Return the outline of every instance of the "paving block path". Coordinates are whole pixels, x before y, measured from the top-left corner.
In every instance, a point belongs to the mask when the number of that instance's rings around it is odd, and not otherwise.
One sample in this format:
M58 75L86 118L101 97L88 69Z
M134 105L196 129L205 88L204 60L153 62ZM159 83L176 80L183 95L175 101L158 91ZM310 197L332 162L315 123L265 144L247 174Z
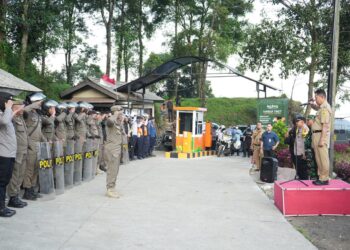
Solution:
M122 196L119 200L105 197L105 175L100 175L93 180L76 187L50 201L31 201L26 209L17 209L17 214L12 218L0 219L0 249L10 250L15 249L70 249L74 250L83 249L136 249L163 250L182 249L186 250L207 249L220 250L245 249L249 250L260 249L276 250L303 249L317 249L291 226L249 176L249 160L239 157L207 157L185 160L164 158L162 153L156 157L134 162L121 167L118 179L118 189Z

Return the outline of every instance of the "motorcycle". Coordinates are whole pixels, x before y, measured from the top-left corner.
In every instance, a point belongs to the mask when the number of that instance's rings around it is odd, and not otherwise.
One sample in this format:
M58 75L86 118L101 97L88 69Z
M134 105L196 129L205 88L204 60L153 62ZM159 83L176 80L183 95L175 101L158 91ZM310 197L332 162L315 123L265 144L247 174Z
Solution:
M217 156L220 157L223 155L224 156L228 156L232 154L233 148L233 142L231 134L227 133L224 133L219 139L217 143Z

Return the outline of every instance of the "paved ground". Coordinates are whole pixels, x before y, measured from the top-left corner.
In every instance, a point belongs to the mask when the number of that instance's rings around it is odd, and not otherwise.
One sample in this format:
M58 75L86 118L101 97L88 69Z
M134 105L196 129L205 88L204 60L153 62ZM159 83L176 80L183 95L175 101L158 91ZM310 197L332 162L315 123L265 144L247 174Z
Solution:
M19 210L15 217L8 219L0 219L0 249L117 249L186 249L190 250L201 249L267 249L271 250L276 249L317 249L291 226L249 176L249 163L241 158L221 158L211 157L188 160L165 159L162 156L141 161L137 161L122 167L120 172L118 188L123 196L119 199L109 199L104 196L105 175L101 175L90 182L74 188L59 196L55 200L31 202L27 208Z

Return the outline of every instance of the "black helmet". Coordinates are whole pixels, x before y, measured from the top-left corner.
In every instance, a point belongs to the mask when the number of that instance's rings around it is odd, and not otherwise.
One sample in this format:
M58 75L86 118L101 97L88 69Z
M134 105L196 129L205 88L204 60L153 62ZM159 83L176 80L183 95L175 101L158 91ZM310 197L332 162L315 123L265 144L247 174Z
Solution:
M9 93L5 92L0 92L0 110L4 111L5 109L5 103L9 100L13 100L13 95Z
M43 93L39 92L35 92L37 93L34 93L27 95L26 100L27 103L30 104L31 104L38 101L44 101L42 100L46 99L46 97Z

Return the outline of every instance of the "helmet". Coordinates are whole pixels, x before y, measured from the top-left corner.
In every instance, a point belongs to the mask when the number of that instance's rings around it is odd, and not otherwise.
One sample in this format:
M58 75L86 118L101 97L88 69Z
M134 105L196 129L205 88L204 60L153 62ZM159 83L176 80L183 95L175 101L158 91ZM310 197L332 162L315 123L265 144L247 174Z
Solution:
M59 105L55 100L50 99L48 100L43 103L43 107L48 109L52 107L55 107Z
M88 103L87 102L88 106L89 107L87 108L92 110L94 107L92 104Z
M78 107L81 108L89 109L92 105L86 102L82 101L78 102Z
M68 109L69 108L77 108L78 106L79 105L75 102L68 102L66 104Z
M26 100L27 103L31 104L38 101L44 101L42 100L46 99L46 97L43 93L39 92L35 92L37 93L34 93L27 95Z
M63 102L64 103L60 103L55 107L58 109L63 110L67 108L67 104Z

